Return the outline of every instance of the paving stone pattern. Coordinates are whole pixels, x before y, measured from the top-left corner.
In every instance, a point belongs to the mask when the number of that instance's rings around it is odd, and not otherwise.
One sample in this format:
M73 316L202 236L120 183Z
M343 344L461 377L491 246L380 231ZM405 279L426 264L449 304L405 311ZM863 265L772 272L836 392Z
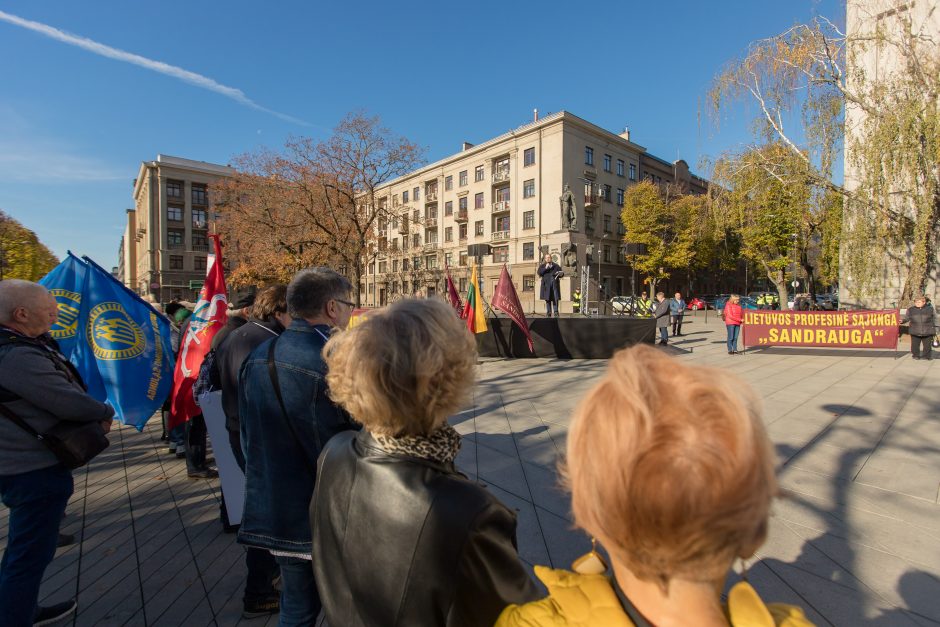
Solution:
M776 448L784 496L775 505L768 540L746 574L765 599L799 604L818 625L925 626L940 623L940 363L912 360L907 352L770 349L727 356L721 322L699 311L684 327L686 334L664 349L686 363L725 367L748 381L764 397L766 426ZM276 625L276 618L245 620L240 618L245 569L243 549L221 529L218 480L188 480L183 461L167 454L156 419L141 433L125 428L115 429L111 447L88 467L75 473L76 489L61 530L75 534L81 541L59 550L45 577L41 598L49 603L77 596L80 604L74 625ZM517 512L519 553L526 563L565 567L591 546L588 537L573 528L567 495L558 486L556 466L565 449L569 419L578 401L604 371L606 360L511 360L483 359L471 405L450 420L465 437L457 464ZM7 511L0 507L0 544L6 536Z

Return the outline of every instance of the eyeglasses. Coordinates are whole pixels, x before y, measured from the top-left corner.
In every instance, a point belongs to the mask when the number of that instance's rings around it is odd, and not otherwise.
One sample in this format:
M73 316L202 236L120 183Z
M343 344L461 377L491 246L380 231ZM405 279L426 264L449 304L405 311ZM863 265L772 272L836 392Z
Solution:
M343 304L349 306L347 307L355 308L355 303L341 299L333 299L336 301Z

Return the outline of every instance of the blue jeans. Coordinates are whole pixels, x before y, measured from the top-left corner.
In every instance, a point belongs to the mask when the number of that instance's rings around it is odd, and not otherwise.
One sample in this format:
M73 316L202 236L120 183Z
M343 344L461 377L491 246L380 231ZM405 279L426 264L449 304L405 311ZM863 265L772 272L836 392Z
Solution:
M278 627L314 627L322 606L316 586L311 561L292 557L276 556L275 559L280 567L281 577L280 611Z
M545 301L546 303L547 315L552 317L553 313L554 308L554 315L558 316L558 305L557 301L549 299Z
M726 325L727 331L727 346L729 352L733 352L737 351L737 342L739 334L740 329L740 325Z
M0 497L9 510L7 546L0 564L0 614L6 627L31 627L37 609L40 586L45 570L54 558L61 519L73 490L72 473L62 465L57 465L16 475L0 476Z
M666 327L659 327L660 337L661 342L663 343L667 343L668 341L668 328Z

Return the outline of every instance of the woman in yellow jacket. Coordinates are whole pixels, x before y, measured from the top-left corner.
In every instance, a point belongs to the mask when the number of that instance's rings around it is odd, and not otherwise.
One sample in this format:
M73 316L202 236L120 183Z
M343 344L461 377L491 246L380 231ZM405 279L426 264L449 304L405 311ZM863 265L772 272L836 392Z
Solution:
M725 371L683 365L652 348L642 345L616 353L605 376L580 403L571 425L565 474L571 493L575 523L603 544L612 559L612 578L602 557L594 551L574 562L574 572L535 566L536 573L546 586L550 596L539 601L506 607L496 623L497 627L589 627L670 626L803 627L811 625L799 607L764 603L745 580L733 586L724 605L720 596L734 560L750 558L765 540L771 503L778 490L773 467L773 452L760 419L760 401L747 385Z

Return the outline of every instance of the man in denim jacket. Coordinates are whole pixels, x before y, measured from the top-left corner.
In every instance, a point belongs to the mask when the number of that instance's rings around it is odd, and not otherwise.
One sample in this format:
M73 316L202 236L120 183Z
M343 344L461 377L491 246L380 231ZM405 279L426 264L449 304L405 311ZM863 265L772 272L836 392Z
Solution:
M351 286L346 278L326 267L299 271L287 288L287 308L293 321L283 334L258 346L245 360L240 371L239 413L242 445L246 463L246 499L238 542L271 551L280 566L282 582L279 626L314 625L321 608L311 565L311 538L308 508L315 487L317 459L324 445L333 435L356 427L347 414L329 399L325 379L326 369L321 352L333 329L346 327L355 304L349 301Z

